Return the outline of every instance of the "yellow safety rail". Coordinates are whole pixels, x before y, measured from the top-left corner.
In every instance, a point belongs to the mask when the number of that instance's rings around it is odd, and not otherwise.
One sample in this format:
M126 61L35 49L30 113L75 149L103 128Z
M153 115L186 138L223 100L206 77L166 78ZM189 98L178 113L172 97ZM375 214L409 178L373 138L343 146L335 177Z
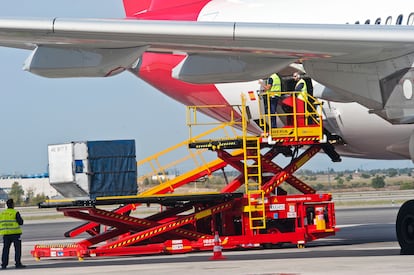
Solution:
M156 181L160 184L171 181L168 173L181 166L181 168L187 170L209 170L213 162L208 162L207 149L195 150L188 149L189 142L193 140L202 139L214 134L223 136L223 135L233 139L236 134L233 129L229 129L229 123L222 123L213 128L210 129L191 138L193 139L183 141L171 147L161 151L153 155L139 161L137 163L139 173L147 171L138 178L138 182L141 186L140 190L143 191L144 187L143 184L146 179L151 179L151 181ZM176 155L184 155L183 157L176 159Z
M314 141L319 141L323 139L322 114L322 103L314 97L310 95L307 95L304 100L299 100L298 96L300 92L294 91L287 92L281 92L282 95L278 103L278 110L274 115L270 111L270 93L261 93L261 99L259 102L260 118L260 126L264 129L264 133L270 134L272 138L277 139L287 138L291 141L306 141L310 139ZM272 118L277 118L277 128L272 127L271 122ZM262 104L265 97L269 103L266 109ZM283 111L281 111L281 106L284 105Z
M241 126L242 122L239 114L240 112L241 114L240 105L203 105L199 106L187 106L187 113L186 122L189 129L189 142L208 140L214 139L215 140L234 138L234 139L241 138L240 134L238 134L234 127ZM220 113L221 116L226 116L227 121L217 121L200 117L200 113L205 113L208 109L208 111L217 110L214 112ZM222 135L216 135L210 138L206 138L210 133L217 132L214 130L202 130L206 128L208 129L213 126L219 129L229 130L231 133L226 132L224 136ZM200 134L196 135L195 130L195 125L199 131L203 132L202 137ZM236 110L239 109L239 113Z

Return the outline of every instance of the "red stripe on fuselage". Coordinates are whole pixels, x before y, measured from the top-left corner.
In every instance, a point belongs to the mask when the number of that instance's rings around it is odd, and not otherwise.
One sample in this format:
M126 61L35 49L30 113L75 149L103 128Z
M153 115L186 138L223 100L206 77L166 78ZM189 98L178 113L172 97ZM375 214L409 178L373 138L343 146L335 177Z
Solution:
M154 0L150 1L146 0L145 2L139 3L139 0L134 1L132 0L124 0L124 3L126 14L129 18L133 18L149 20L181 20L196 21L198 17L200 12L205 5L212 0ZM146 9L146 12L135 14L138 12L142 11Z
M186 57L183 55L178 55L154 53L144 53L141 60L138 75L143 80L156 88L168 96L187 106L223 105L228 105L228 103L220 93L214 84L193 84L185 82L172 78L171 73L173 68ZM205 114L220 120L229 120L229 112L220 108L216 109L212 108L203 110Z
M137 75L146 82L153 86L168 96L187 106L225 105L229 105L214 84L193 84L185 82L172 78L171 74L174 67L184 59L185 55L178 55L155 53L144 53L141 58L139 71ZM131 0L125 0L124 3L128 17L137 12L132 12L133 9L146 11L133 16L133 18L145 20L181 20L196 21L202 8L212 0L159 0L145 1L140 4ZM222 121L230 121L230 108L202 108L204 114Z

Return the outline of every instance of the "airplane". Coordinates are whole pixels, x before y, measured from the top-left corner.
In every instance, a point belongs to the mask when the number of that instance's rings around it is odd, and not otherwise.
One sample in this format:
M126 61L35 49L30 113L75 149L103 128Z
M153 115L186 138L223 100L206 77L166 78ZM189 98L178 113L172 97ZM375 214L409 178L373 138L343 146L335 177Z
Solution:
M263 79L276 71L287 77L296 68L301 68L313 80L313 93L316 97L326 101L324 105L325 125L330 132L339 136L345 143L337 145L336 149L342 156L377 159L414 159L414 138L412 125L414 121L413 86L414 13L406 9L405 1L399 0L379 4L373 1L346 1L220 0L122 0L127 18L113 19L75 19L53 18L48 19L0 18L0 46L32 50L24 65L24 70L43 77L107 77L129 71L170 97L186 105L240 104L240 94L260 89L259 79ZM409 200L401 206L396 223L397 237L403 254L414 254L414 200ZM207 108L205 114L217 120L227 120L226 114ZM258 114L257 104L250 101L253 121ZM253 133L258 133L262 130L252 122L249 130Z

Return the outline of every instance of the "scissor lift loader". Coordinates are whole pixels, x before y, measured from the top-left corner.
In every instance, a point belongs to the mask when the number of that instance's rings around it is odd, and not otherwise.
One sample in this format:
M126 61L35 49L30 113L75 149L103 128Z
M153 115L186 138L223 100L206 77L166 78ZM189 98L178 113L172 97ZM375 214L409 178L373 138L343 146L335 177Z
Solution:
M282 128L272 129L267 126L272 114L263 115L261 120L263 131L261 136L252 136L248 134L248 110L243 96L240 113L232 114L231 124L238 126L242 134L234 138L222 139L195 139L190 136L188 147L198 149L208 149L216 152L218 159L196 169L135 196L99 197L87 200L45 201L40 207L55 207L65 215L85 221L86 223L66 232L65 237L75 237L82 233L88 233L90 237L76 242L60 244L36 245L31 253L38 259L48 257L76 257L81 260L87 257L152 254L170 254L213 249L215 232L219 233L222 249L269 247L273 244L289 243L303 248L307 242L333 235L337 232L334 205L330 194L317 194L315 189L292 174L321 150L328 154L333 161L341 160L323 132L322 119L317 107L311 110L298 112L295 106L301 104L293 93L289 93L293 113L280 114L286 122ZM220 169L228 165L239 171L240 175L227 184L220 192L189 194L178 194L172 193L176 188ZM132 215L141 205L146 206L152 204L160 204L160 211L143 218ZM278 154L288 155L291 159L290 164L283 168L273 161ZM297 190L297 194L288 194L281 183L285 183ZM102 205L121 205L113 210L101 209ZM303 152L298 156L296 148L304 148ZM234 112L234 106L222 106ZM190 126L197 124L190 122Z

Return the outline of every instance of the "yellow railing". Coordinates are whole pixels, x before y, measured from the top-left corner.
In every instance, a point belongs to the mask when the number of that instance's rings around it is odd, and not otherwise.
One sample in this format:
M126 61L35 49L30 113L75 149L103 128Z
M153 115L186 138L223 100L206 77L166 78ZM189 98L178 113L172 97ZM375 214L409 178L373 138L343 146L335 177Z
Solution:
M281 92L282 95L279 100L276 113L271 113L270 103L272 94L268 93L260 93L261 99L259 102L260 118L260 125L263 129L265 133L269 134L274 138L283 138L287 137L292 138L296 141L308 137L317 137L320 141L323 137L322 116L322 103L314 97L308 94L303 100L298 98L300 92L294 91L290 91L288 92ZM272 127L272 119L277 119L277 127ZM264 106L264 98L268 102L267 106Z
M238 127L241 128L242 123L240 114L241 114L241 105L203 105L201 106L188 106L187 111L186 122L189 129L189 141L193 142L201 139L200 134L196 135L196 126L199 132L203 132L203 139L210 138L207 136L212 133L216 132L215 128L209 129L213 126L220 129L227 130L231 131L231 133L225 131L225 135L209 137L217 140L231 137L234 138L240 137L234 127ZM203 116L199 117L201 113L205 113L208 111L212 111L221 115L222 121L207 119ZM239 109L239 112L235 111Z
M147 179L152 181L156 181L160 184L170 180L170 176L176 169L180 170L179 174L184 173L181 170L189 171L195 168L208 169L208 165L212 158L212 155L208 156L207 153L207 149L194 150L187 148L190 142L197 140L205 139L212 135L233 138L236 134L235 130L231 127L232 123L223 123L219 124L214 122L205 122L204 125L214 125L215 127L209 129L199 134L190 137L190 139L181 142L169 148L163 150L155 154L137 162L138 170L140 175L138 178L138 183L142 183ZM177 155L183 157L177 158Z

